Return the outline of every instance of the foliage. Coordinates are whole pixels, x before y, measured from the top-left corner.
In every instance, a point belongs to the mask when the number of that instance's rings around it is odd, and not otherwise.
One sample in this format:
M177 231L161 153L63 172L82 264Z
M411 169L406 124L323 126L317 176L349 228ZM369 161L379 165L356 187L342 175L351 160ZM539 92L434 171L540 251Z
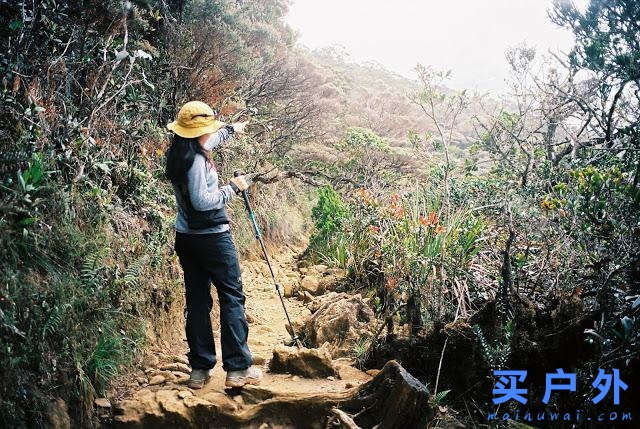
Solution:
M413 333L417 333L426 321L440 321L456 312L458 286L469 281L469 267L474 257L481 249L483 222L481 218L469 212L455 212L448 219L440 217L441 206L438 199L426 189L419 189L401 199L397 193L388 198L385 205L365 189L360 189L349 201L348 211L353 215L347 219L341 218L339 230L334 223L335 210L327 202L327 197L321 199L313 210L322 225L331 225L331 234L319 235L312 250L319 253L325 252L336 243L345 243L346 259L356 284L368 286L384 303L379 309L387 316L398 314L399 320L410 325ZM317 214L330 214L330 221Z
M310 249L324 259L334 260L344 267L345 261L342 249L345 242L342 242L341 231L345 223L350 218L350 212L340 196L333 188L327 186L318 190L318 200L316 204L312 209L312 218L315 223L315 227L314 232L310 240Z
M558 24L571 28L577 42L570 56L571 61L575 66L596 71L605 76L615 76L624 81L631 80L637 80L640 75L640 54L637 48L637 34L630 30L637 21L640 14L640 7L637 2L630 0L611 2L604 0L592 0L584 12L580 12L571 2L556 2L551 17Z
M510 356L512 344L511 343L514 329L514 325L512 319L504 325L502 334L500 340L493 345L490 344L483 333L481 328L477 325L473 325L473 330L476 335L481 350L484 358L488 366L491 370L498 370L507 369L507 364Z

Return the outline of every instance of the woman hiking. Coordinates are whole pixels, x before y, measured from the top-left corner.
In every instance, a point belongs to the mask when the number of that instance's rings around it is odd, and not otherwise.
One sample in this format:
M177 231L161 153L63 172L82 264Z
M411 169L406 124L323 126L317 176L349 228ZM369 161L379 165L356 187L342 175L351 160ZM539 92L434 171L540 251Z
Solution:
M210 318L213 301L211 295L211 282L216 287L220 306L220 324L223 368L226 372L226 387L241 387L246 384L258 384L262 376L260 369L252 366L252 357L247 343L248 327L244 310L245 297L243 292L237 254L230 231L225 206L234 196L248 188L247 177L241 176L232 178L227 185L219 186L219 178L215 167L210 158L210 151L235 134L244 133L245 121L227 125L216 120L213 111L206 103L191 100L181 108L175 121L166 126L175 134L166 155L166 176L173 184L177 205L175 249L183 270L186 296L186 334L189 347L188 357L192 370L188 384L192 388L200 390L209 379L216 362L216 353Z

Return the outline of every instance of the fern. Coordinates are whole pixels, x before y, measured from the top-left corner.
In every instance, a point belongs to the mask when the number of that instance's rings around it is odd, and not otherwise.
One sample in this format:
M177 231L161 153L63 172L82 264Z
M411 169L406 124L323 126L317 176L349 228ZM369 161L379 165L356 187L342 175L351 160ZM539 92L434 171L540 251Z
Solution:
M102 280L100 273L102 266L101 262L104 256L104 250L100 250L88 255L85 259L80 271L80 278L83 286L87 289L96 289L100 284Z
M490 345L479 326L475 325L473 327L474 332L476 335L481 348L482 353L488 366L492 369L503 369L506 365L511 352L511 337L513 333L513 325L510 320L503 329L503 340L498 342L494 345Z
M122 278L122 282L124 286L136 288L140 285L139 284L140 276L144 267L148 260L147 255L141 257L127 267Z
M47 319L47 320L43 326L42 333L42 338L44 339L49 336L60 330L60 328L62 325L66 311L71 307L71 303L67 303L61 306L54 306Z
M445 397L450 393L450 390L444 390L436 393L431 399L432 404L435 405L442 405Z

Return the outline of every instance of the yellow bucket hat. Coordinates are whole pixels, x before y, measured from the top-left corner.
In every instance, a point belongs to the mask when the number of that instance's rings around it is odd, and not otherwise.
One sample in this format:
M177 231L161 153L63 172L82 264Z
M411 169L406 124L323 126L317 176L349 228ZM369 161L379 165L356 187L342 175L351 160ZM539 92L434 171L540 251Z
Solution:
M199 101L190 101L183 105L178 114L176 120L168 124L167 128L182 137L187 138L193 138L217 131L226 124L215 119L213 110L206 103Z

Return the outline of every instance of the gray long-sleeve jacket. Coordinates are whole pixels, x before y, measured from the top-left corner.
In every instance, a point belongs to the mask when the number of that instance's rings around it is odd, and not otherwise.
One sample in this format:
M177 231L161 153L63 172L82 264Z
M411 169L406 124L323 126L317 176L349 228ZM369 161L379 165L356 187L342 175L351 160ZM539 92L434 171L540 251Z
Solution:
M196 154L193 164L187 174L188 178L188 192L194 209L200 211L219 209L223 207L236 195L230 185L219 186L219 179L216 169L200 154ZM176 230L181 233L194 234L219 233L230 229L228 224L219 225L205 229L194 230L189 228L186 217L186 206L181 193L178 188L174 185L177 207ZM223 127L211 136L204 146L205 150L209 151L222 143L230 137L230 132Z

